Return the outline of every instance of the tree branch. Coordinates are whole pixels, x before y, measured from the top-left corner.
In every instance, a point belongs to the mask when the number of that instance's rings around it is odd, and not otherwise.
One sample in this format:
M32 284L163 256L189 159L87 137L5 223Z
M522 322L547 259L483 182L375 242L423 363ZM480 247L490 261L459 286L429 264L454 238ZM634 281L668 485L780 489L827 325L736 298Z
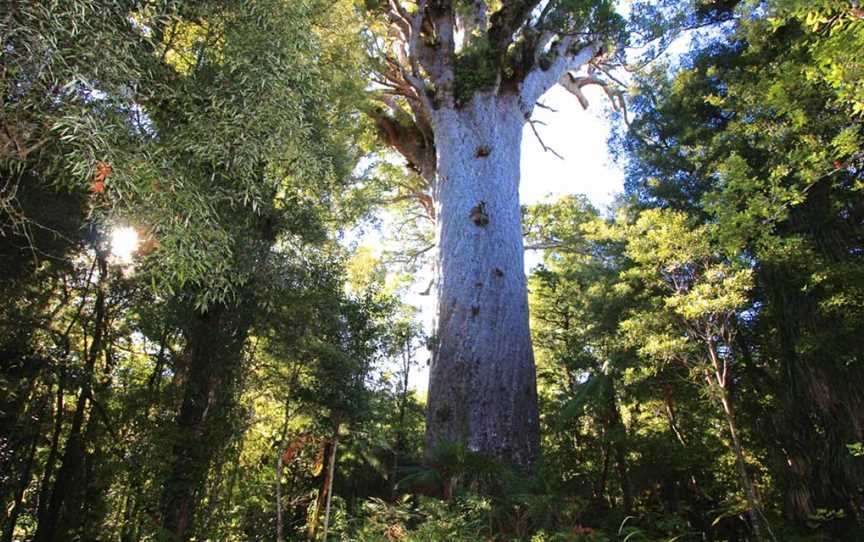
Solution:
M534 134L544 151L545 152L550 152L561 160L565 160L562 156L553 149L545 145L536 128L535 124L540 122L529 119L527 121L531 127Z
M456 10L456 30L462 34L461 42L457 49L463 48L471 42L471 38L474 33L485 33L487 30L488 22L486 13L487 9L487 5L485 0L469 0L470 6L464 11L464 15L459 16L464 10Z
M577 76L567 71L560 80L559 84L577 97L583 109L587 109L589 105L589 101L582 92L582 88L589 85L596 85L602 87L610 101L614 110L622 112L625 123L629 128L630 123L627 114L626 104L621 89L614 89L608 82L589 73L587 76Z
M527 115L525 119L530 118L530 113L539 98L554 85L560 81L561 77L569 71L577 69L595 58L601 50L601 45L599 41L594 41L583 47L574 53L570 53L569 50L575 38L571 36L565 36L553 48L553 53L554 58L551 64L544 69L542 63L537 63L528 74L522 84L521 99L523 106L523 113Z
M540 4L540 0L511 0L502 2L502 7L490 16L490 27L488 33L489 41L497 58L503 58L508 48L512 44L516 32L528 21L533 10ZM555 3L550 0L550 4Z
M526 245L522 248L526 251L531 250L555 250L559 252L578 254L588 256L592 255L590 252L570 246L566 243L558 241L547 241L545 242L540 242Z
M435 170L435 153L434 142L429 141L416 121L411 119L409 115L390 99L378 98L381 103L385 104L392 114L388 114L383 108L377 107L369 108L366 112L373 120L383 141L402 155L408 162L410 167L428 182L433 182Z
M410 41L408 47L408 55L411 67L412 76L418 79L422 83L422 88L418 89L425 93L426 87L422 82L420 75L418 64L418 47L423 20L425 15L427 0L419 0L418 8L411 21Z

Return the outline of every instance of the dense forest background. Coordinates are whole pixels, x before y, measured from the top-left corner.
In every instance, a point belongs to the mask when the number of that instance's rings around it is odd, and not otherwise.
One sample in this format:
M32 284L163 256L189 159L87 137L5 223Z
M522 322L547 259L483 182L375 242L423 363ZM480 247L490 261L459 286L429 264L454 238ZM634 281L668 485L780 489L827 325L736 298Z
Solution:
M374 103L376 1L3 0L0 14L0 542L337 539L363 541L862 540L864 531L864 8L849 0L633 2L619 32L619 69L601 74L615 131L609 146L626 173L625 190L610 209L598 210L580 195L522 208L526 243L543 249L543 261L529 275L531 323L537 366L543 451L532 470L514 468L455 443L424 451L425 397L408 387L408 377L433 341L403 297L430 251L429 203L411 195L417 181L385 151ZM351 232L384 210L397 218L396 250L379 256L350 242ZM139 240L132 253L123 255L117 245L132 228ZM624 52L636 43L651 43L651 61ZM607 8L608 2L573 1L573 12ZM684 36L688 49L678 56L660 54Z

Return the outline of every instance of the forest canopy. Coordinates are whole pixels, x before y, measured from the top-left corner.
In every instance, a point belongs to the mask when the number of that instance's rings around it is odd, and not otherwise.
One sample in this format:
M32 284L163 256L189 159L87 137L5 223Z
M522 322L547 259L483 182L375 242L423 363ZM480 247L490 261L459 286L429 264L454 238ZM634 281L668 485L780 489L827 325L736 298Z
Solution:
M864 37L864 7L856 0L195 0L5 0L0 15L0 542L341 540L362 542L427 541L855 541L864 538ZM607 206L580 195L588 179L574 166L570 194L525 205L519 198L524 141L538 140L547 160L557 160L535 115L554 86L570 100L603 115L610 129L608 151L623 175L623 188ZM585 129L577 119L564 119L573 132Z

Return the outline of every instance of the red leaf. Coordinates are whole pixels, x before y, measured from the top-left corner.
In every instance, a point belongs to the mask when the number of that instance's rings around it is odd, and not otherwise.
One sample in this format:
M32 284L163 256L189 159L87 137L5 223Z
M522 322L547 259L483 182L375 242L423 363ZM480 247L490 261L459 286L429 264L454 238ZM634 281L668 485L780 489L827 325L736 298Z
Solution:
M95 194L100 194L104 192L105 188L105 181L110 174L112 173L113 169L111 165L104 162L98 161L96 165L96 171L91 187L91 192Z

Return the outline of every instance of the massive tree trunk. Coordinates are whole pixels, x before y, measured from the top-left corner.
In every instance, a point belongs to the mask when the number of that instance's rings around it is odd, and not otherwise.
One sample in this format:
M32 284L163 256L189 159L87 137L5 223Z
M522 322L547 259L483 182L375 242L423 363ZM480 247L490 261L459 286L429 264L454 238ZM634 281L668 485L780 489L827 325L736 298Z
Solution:
M443 441L465 443L471 450L482 452L518 465L529 465L537 453L539 441L535 371L528 320L528 309L519 202L520 151L524 119L516 96L480 95L464 108L439 111L434 117L438 173L433 195L437 217L438 273L437 331L430 376L427 422L427 440L430 450Z
M596 74L586 77L571 73L601 56L603 37L587 26L604 20L600 2L576 14L565 2L530 0L494 3L477 0L458 4L450 0L387 1L374 10L386 16L387 36L380 36L374 98L379 105L369 110L384 141L405 158L412 177L404 182L396 199L414 198L436 224L437 250L437 324L434 336L427 419L427 454L443 442L453 442L517 466L530 467L540 447L533 354L531 348L518 193L522 131L541 95L559 83L584 103L581 87L591 84L606 85Z

